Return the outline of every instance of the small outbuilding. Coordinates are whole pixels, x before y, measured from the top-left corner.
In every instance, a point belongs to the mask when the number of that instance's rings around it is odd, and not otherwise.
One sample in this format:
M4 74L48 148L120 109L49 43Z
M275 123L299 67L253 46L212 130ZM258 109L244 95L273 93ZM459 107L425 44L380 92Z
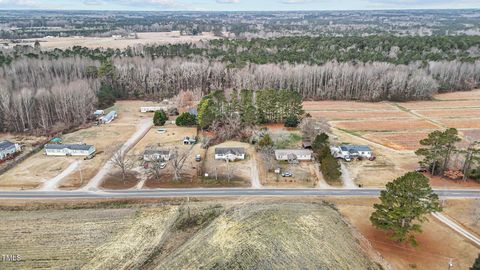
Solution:
M227 161L244 160L245 158L245 149L240 147L218 147L216 148L215 149L215 160L229 160Z
M116 112L117 111L112 111L110 112L106 115L102 117L99 119L100 123L105 124L107 124L111 122L118 116Z
M143 160L148 162L162 160L162 161L166 161L170 159L170 150L164 149L147 149L146 151L145 149L143 156Z
M168 111L168 108L165 106L143 106L145 107L140 107L140 112L144 113L149 112L153 112L157 111L162 110L166 112Z
M87 158L91 158L95 155L96 151L95 147L93 145L81 144L47 144L44 146L45 154L48 156L86 156Z
M0 141L0 160L4 160L7 159L12 156L16 153L20 151L21 151L21 149L20 145L7 140L4 140Z
M192 145L196 144L197 141L195 137L188 137L188 136L184 138L183 143L185 145Z

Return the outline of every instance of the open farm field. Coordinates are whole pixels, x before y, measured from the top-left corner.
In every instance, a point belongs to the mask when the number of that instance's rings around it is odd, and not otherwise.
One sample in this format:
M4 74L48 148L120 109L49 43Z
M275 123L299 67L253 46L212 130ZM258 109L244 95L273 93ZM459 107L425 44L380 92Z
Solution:
M441 124L447 127L455 128L460 129L472 128L479 129L480 127L480 118L475 118L477 119L446 119L438 120Z
M401 111L386 110L384 111L309 111L309 113L312 117L319 118L324 118L330 120L340 120L363 119L370 119L377 118L381 119L390 118L394 119L395 118L412 118L413 116L407 112Z
M380 102L376 103L370 102L343 101L342 101L304 101L303 106L305 111L321 111L330 110L335 111L339 110L354 111L362 111L383 110L396 110L393 106L386 102Z
M472 99L480 100L480 89L475 89L477 90L468 91L454 92L438 94L435 97L436 100L474 100Z
M405 108L413 110L425 109L450 108L480 108L480 102L477 100L447 100L443 101L417 101L402 103L397 103L400 105Z
M369 217L372 211L372 206L375 200L355 200L355 202L349 202L348 199L339 199L334 202L339 210L353 226L357 230L368 239L374 249L380 253L395 269L447 269L450 258L453 259L454 269L469 269L475 259L478 255L478 248L474 245L466 240L438 221L434 217L429 216L429 220L422 225L423 232L416 236L419 246L415 248L403 244L399 244L389 239L386 233L375 228L370 224Z
M441 118L439 119L446 118L480 118L480 109L477 109L474 108L470 109L448 109L426 110L419 110L413 111L416 113L424 117L429 118Z
M362 236L355 231L333 207L318 200L308 202L256 200L240 200L213 202L191 202L180 205L167 203L133 204L128 207L113 203L109 204L86 206L79 209L51 209L23 211L5 210L0 211L2 222L0 229L0 253L5 254L19 254L23 260L6 264L7 269L168 269L214 268L220 264L229 269L240 265L244 268L280 269L289 268L362 269L380 269L387 264Z
M337 128L352 131L396 131L413 130L411 131L426 129L436 129L440 127L432 123L425 120L371 120L367 121L340 121L332 122L332 125Z
M105 37L54 37L35 39L27 39L23 42L29 43L33 43L38 40L42 49L53 49L57 48L62 49L70 48L74 46L80 46L94 49L97 48L104 48L123 49L137 45L156 44L168 44L189 43L193 43L202 40L206 41L219 38L210 33L205 32L198 36L180 35L180 31L174 31L170 32L151 32L137 33L138 38L136 39Z
M470 129L466 130L460 130L461 133L471 142L475 141L479 141L480 139L480 129Z
M383 145L396 150L414 150L419 149L420 145L419 141L427 137L428 132L399 132L395 133L385 132L374 132L372 133L363 134L362 137L372 141Z

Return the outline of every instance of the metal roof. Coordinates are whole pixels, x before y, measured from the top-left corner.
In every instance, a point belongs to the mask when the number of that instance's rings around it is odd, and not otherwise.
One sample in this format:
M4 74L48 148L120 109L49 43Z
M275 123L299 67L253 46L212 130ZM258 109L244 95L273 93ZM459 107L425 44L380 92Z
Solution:
M219 147L215 148L215 154L223 155L228 154L240 155L245 154L245 150L244 148L236 147L238 148L232 147Z
M44 148L47 149L56 149L60 150L63 149L78 150L82 150L86 151L91 150L89 149L93 147L93 145L81 144L46 144Z
M340 147L342 151L357 152L361 151L364 152L370 152L372 151L370 147L369 146L361 145L341 145Z
M0 141L0 151L1 151L11 148L13 146L15 146L15 144L7 140L2 140L4 141Z

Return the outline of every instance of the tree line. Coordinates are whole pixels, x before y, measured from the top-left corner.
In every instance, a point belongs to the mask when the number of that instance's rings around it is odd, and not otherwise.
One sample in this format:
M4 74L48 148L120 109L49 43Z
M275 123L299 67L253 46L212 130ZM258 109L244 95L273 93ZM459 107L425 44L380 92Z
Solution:
M262 102L262 95L255 96L259 90L268 89L276 91L284 90L298 93L301 98L309 100L350 100L373 101L389 100L398 101L429 99L438 91L470 90L480 85L480 61L472 63L452 62L429 62L426 67L416 63L405 65L396 65L388 63L346 63L330 62L323 65L288 64L249 64L240 68L231 67L226 63L204 59L129 57L95 60L85 57L69 57L54 59L22 58L0 68L0 87L3 92L0 129L7 131L19 131L39 129L46 132L59 122L65 125L82 123L86 120L93 106L108 107L117 99L148 99L159 100L173 97L183 91L191 91L194 96L201 97L221 89L228 95L233 91L240 97L243 90L251 90L250 94ZM24 109L32 112L31 116L18 113L19 107L12 105L24 99ZM61 112L58 108L60 95L62 100L71 99L71 103L64 100L63 104L71 104L72 108L64 106L69 112ZM273 109L269 108L257 116L267 117L266 121L271 121L269 113ZM75 101L76 92L83 92L85 100ZM77 85L80 80L82 87L77 90L60 91ZM266 106L271 98L281 97L272 92L266 100ZM76 112L78 117L71 121L70 112ZM39 121L40 116L47 121Z

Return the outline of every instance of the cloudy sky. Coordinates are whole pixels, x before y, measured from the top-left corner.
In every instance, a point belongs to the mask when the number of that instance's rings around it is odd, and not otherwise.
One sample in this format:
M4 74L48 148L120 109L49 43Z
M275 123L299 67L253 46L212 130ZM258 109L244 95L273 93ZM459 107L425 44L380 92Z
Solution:
M432 8L449 9L472 8L480 8L480 0L0 0L0 9L76 9L99 10L182 10L215 11L276 10L348 10L383 9L428 9Z

